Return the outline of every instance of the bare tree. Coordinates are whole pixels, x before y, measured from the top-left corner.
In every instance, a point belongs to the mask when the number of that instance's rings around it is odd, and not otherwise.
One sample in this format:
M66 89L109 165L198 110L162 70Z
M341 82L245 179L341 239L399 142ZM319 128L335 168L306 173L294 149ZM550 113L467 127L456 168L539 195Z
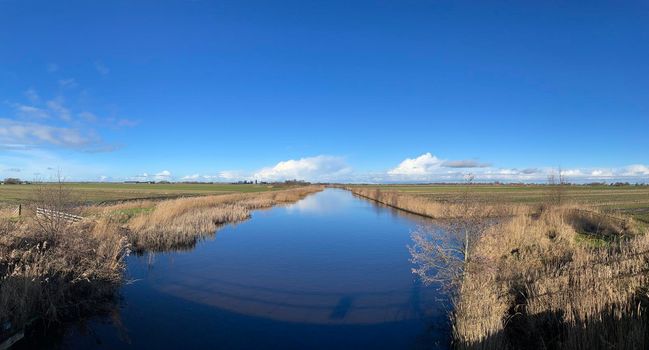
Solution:
M548 204L560 205L564 199L565 191L567 183L566 179L561 167L559 167L557 173L551 173L548 177L548 184L549 188L548 195Z
M448 205L447 219L438 222L434 225L419 227L412 235L413 244L409 248L411 256L411 260L414 264L413 273L419 276L425 284L439 283L444 288L455 290L460 286L465 276L465 272L474 262L473 252L477 242L485 231L490 221L490 208L484 205L473 195L473 175L466 176L464 189L453 205Z
M56 181L52 183L41 183L36 186L34 192L35 205L44 212L36 216L35 220L41 229L49 236L56 236L65 230L71 223L71 222L59 213L74 213L78 207L78 201L74 192L66 185L62 176L58 172Z

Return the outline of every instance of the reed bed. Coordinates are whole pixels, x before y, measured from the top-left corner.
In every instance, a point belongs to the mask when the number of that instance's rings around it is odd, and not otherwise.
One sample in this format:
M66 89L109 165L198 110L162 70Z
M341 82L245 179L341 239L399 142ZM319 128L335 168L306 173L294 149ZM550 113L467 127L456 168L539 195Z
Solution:
M23 218L19 220L0 219L0 326L0 341L11 333L22 329L26 324L35 319L39 319L47 323L77 316L81 313L89 312L97 310L98 305L111 300L122 279L124 264L123 258L127 250L127 239L117 225L108 220L86 221L58 227L56 231L46 230L33 219Z
M454 309L451 315L454 348L461 349L636 349L649 347L649 238L645 226L624 215L607 213L593 206L542 203L532 205L508 204L496 206L490 201L483 204L484 217L491 221L473 248L471 261L464 267L465 272L453 293ZM372 188L350 187L351 191L357 195L403 210L441 220L467 220L457 197L441 201L415 195Z
M222 225L244 220L250 217L251 210L265 208L284 203L291 203L301 199L309 194L322 190L318 185L271 192L234 194L185 198L162 201L155 204L151 211L142 213L129 220L127 224L132 245L139 251L156 251L191 248L200 240L213 234Z
M469 267L463 281L454 315L454 337L458 348L476 349L537 348L564 349L636 349L649 347L647 309L649 274L649 238L629 219L612 217L592 210L586 211L572 207L560 207L545 211L538 217L518 216L489 230L476 248L477 263ZM598 231L583 232L584 227L598 227ZM583 235L590 235L596 242L580 239Z
M379 188L349 187L347 189L357 196L367 198L385 205L419 215L435 219L455 219L460 218L464 215L463 211L464 207L457 202L461 199L457 198L441 201L429 198L395 191L383 190ZM500 203L484 203L481 207L485 217L502 217L518 215L529 212L529 207L522 205L513 205L515 204L504 205Z

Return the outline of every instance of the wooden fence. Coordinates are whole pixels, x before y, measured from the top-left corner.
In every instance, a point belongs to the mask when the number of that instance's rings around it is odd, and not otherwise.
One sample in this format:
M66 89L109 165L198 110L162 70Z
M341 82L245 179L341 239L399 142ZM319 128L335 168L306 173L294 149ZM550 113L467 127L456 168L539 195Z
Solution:
M36 207L36 216L44 216L52 218L60 219L68 221L77 222L83 220L83 217L76 215L44 208Z
M12 212L11 216L21 216L22 214L22 205L18 205Z

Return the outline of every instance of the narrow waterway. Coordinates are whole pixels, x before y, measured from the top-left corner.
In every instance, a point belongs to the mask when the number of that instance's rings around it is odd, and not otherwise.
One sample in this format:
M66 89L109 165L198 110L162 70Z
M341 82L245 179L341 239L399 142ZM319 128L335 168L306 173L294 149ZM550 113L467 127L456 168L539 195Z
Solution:
M66 327L54 337L24 342L23 346L84 349L151 348L160 349L197 348L250 349L333 349L370 348L375 349L446 348L449 339L444 303L436 288L424 286L412 275L408 249L411 231L425 220L355 197L345 190L327 189L293 204L254 212L250 220L218 230L214 237L200 243L193 250L129 257L127 275L131 282L122 288L120 302L113 312Z

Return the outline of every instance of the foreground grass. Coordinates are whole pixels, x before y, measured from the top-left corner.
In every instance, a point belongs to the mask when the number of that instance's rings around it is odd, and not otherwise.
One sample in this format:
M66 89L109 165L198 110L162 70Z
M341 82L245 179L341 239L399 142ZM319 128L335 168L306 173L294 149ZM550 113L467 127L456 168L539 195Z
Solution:
M649 252L649 236L645 234L629 218L611 218L606 214L591 211L587 213L570 207L556 207L545 210L537 217L522 215L492 227L475 248L473 261L467 267L454 314L454 336L458 348L478 349L537 348L564 349L633 349L646 348L649 344L649 322L647 318L649 275L647 260Z
M649 237L645 224L628 216L608 211L600 206L583 203L551 205L540 199L525 204L505 198L496 198L493 190L476 186L478 201L484 201L483 207L493 224L479 237L471 251L471 259L466 262L457 288L454 293L455 308L452 315L454 347L464 349L636 349L649 347ZM463 215L453 196L447 196L448 192L439 200L406 191L393 192L364 186L350 188L358 195L401 209L438 219L451 220L464 220Z
M105 302L111 299L121 282L124 265L123 258L126 251L127 241L117 225L105 220L83 222L57 226L55 230L49 230L30 218L14 219L0 218L0 324L4 325L0 331L0 342L13 332L21 330L26 324L35 319L49 323L76 317L83 313L96 310Z
M187 196L212 195L234 193L242 193L263 192L286 189L286 187L281 185L230 184L137 184L115 183L64 183L65 187L75 192L81 201L89 203L111 202L140 199L166 199ZM28 203L34 200L34 187L40 185L0 185L0 202L12 204L21 203Z

